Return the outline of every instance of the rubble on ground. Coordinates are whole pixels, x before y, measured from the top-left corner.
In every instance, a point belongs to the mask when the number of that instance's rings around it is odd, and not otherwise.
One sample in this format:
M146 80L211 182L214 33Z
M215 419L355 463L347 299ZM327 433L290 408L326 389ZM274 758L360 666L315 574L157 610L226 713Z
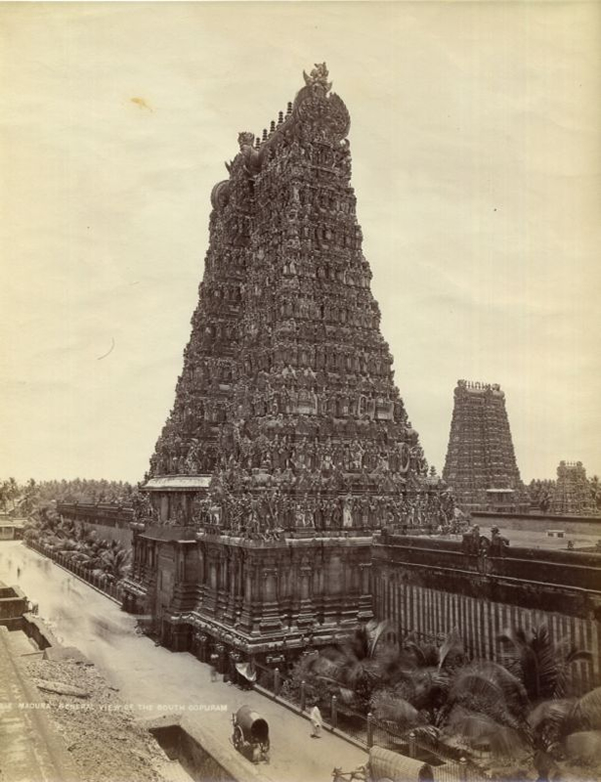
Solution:
M48 714L65 743L81 773L81 781L89 782L161 782L164 778L160 771L168 762L166 756L150 734L136 722L137 714L134 705L123 703L116 692L93 665L72 659L49 660L37 659L24 662L27 671L39 690L40 700L50 704Z

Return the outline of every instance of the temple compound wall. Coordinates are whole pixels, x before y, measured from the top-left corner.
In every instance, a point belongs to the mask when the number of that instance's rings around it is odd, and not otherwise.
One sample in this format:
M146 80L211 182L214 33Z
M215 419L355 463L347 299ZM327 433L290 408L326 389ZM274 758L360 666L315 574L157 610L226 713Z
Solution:
M505 395L499 385L459 380L454 392L454 404L448 448L443 473L443 479L453 491L458 506L464 511L485 510L500 512L518 512L528 510L529 504L516 462L505 402Z
M601 684L601 554L507 547L497 556L466 552L464 543L458 541L389 535L385 531L374 539L372 569L375 614L378 619L391 619L403 634L414 632L424 639L440 639L456 627L473 656L498 660L499 652L498 636L507 628L545 623L555 641L565 637L593 654L593 663L578 663L577 678L582 686L596 687Z
M259 655L267 662L293 657L311 644L325 644L371 614L370 571L372 534L384 525L423 526L454 517L452 500L438 479L428 477L426 459L394 381L392 354L380 331L380 311L370 289L371 271L362 251L362 233L356 217L356 198L350 182L349 113L341 98L332 92L325 64L317 64L288 108L258 137L246 132L239 134L239 152L226 166L230 177L212 188L209 250L173 408L159 438L134 509L134 564L124 603L125 609L152 617L152 632L167 646L231 660Z
M119 506L112 503L58 503L56 510L62 517L84 525L87 529L92 530L100 537L109 540L114 540L127 547L132 546L133 534L130 526L133 519L133 508Z

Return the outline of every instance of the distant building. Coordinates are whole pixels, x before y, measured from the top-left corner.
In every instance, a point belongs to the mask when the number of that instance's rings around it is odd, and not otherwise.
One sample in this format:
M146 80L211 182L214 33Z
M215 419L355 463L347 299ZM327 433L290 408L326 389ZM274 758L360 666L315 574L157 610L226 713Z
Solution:
M561 461L557 469L557 479L551 507L553 514L585 515L594 513L592 492L582 462L571 462Z
M452 490L459 507L464 511L485 510L500 512L515 512L528 510L528 502L516 461L505 403L505 395L498 384L488 384L459 380L454 393L454 405L449 442L443 476L444 480Z
M25 522L26 520L22 518L14 518L4 515L0 517L0 540L8 540L21 539L23 536Z

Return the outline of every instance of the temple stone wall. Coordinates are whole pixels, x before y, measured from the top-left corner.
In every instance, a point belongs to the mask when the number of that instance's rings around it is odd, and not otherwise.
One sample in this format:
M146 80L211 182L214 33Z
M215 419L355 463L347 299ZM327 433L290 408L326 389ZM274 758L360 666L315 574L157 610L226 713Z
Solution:
M133 510L111 504L59 503L56 511L65 518L84 525L87 529L92 530L99 536L107 540L114 540L128 548L132 546L133 535L130 525L133 519Z
M415 632L423 638L440 638L456 627L473 655L493 659L498 657L498 635L509 626L546 622L554 640L567 637L594 654L593 665L579 664L577 675L580 684L592 687L601 684L601 555L509 547L504 557L485 557L465 554L461 542L412 537L387 536L383 534L374 541L372 565L375 616L379 619L392 619L403 633Z

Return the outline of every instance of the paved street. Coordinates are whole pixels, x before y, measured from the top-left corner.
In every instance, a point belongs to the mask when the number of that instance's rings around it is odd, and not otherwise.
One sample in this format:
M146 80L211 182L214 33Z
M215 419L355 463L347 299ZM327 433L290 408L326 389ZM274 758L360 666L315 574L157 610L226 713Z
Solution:
M119 688L121 697L145 718L182 711L188 719L198 720L207 734L227 752L234 752L230 742L232 713L246 702L262 714L269 723L272 748L270 765L260 765L260 773L278 782L329 782L333 766L342 766L346 772L365 762L366 754L338 737L327 734L320 740L310 739L310 723L255 692L243 692L220 681L211 683L209 668L187 653L172 653L135 633L135 620L110 600L53 563L17 542L0 542L0 580L20 586L31 601L39 604L39 616L45 619L63 645L75 646L94 662L113 686Z

